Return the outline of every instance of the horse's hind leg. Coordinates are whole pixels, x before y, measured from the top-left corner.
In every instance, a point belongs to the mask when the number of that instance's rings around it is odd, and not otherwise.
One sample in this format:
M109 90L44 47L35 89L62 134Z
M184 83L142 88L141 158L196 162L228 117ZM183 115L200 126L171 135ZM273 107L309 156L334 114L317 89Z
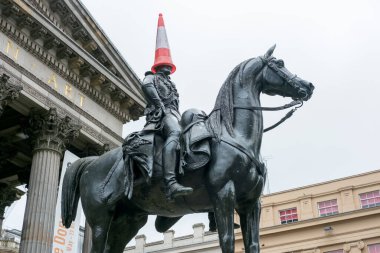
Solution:
M106 213L100 213L96 216L98 217L94 219L89 218L89 220L88 221L91 227L92 235L92 247L90 252L93 253L103 253L106 245L108 231L110 226L111 221L111 217L110 214Z
M112 221L111 226L109 230L107 244L106 249L103 253L122 253L125 247L130 240L134 238L134 236L138 233L139 229L145 225L147 221L148 216L144 214L135 214L133 215L122 213Z
M234 253L234 213L235 191L234 182L230 181L216 193L215 192L212 196L214 207L216 221L218 230L220 245L223 253Z
M254 203L246 203L241 206L239 202L239 207L237 211L240 217L240 222L243 238L245 249L245 253L260 253L259 236L259 227L261 207L260 200L261 199L257 199Z

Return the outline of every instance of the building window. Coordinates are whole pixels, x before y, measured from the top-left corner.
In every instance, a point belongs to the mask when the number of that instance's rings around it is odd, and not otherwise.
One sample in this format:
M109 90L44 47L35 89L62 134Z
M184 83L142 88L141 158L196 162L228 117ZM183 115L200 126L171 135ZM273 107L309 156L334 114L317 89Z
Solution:
M368 208L373 207L380 206L380 190L376 190L378 191L375 191L359 194L362 208Z
M344 253L342 249L338 250L337 250L325 252L326 253Z
M371 253L380 253L380 244L371 244L373 245L368 245L368 252Z
M279 212L280 214L280 218L281 224L286 224L298 221L298 219L297 208L290 208L292 209L280 210Z
M318 202L318 206L319 216L322 217L337 214L339 213L338 210L337 200L335 198L334 200L330 200L321 202Z

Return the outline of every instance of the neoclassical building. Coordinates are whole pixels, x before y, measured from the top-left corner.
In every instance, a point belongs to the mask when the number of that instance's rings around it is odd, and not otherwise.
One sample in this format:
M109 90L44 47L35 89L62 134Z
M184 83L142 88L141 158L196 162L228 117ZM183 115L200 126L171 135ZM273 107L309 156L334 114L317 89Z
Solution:
M380 170L370 172L330 181L275 193L262 196L262 211L260 225L260 244L262 253L380 253ZM147 243L144 235L136 236L136 245L125 249L124 253L175 253L180 252L215 253L220 252L217 233L206 232L204 224L194 224L194 233L190 235L181 237L174 237L174 231L170 230L165 233L162 241ZM235 252L240 253L244 252L241 230L235 230ZM234 222L239 223L238 216Z
M4 209L24 193L14 187L23 184L28 185L27 200L21 240L20 253L51 253L53 224L62 157L65 150L69 150L80 157L99 154L122 144L122 127L126 122L137 119L142 115L145 103L140 87L140 80L110 41L79 0L0 0L0 226L3 219Z

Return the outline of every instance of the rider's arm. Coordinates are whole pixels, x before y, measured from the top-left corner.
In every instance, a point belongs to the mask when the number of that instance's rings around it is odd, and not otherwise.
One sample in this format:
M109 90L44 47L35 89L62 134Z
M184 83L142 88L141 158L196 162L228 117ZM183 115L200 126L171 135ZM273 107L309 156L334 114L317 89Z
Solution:
M144 79L143 81L142 88L143 91L146 99L157 108L159 108L164 109L164 105L162 102L160 97L159 96L155 86L154 85L154 75L147 75Z

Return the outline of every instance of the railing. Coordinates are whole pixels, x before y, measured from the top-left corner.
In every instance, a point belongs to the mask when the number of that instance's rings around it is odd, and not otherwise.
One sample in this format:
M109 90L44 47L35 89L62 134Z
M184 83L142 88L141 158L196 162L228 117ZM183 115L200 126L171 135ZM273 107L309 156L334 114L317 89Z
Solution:
M18 252L20 244L19 243L14 241L15 240L7 239L0 239L0 250L7 250L4 252Z

